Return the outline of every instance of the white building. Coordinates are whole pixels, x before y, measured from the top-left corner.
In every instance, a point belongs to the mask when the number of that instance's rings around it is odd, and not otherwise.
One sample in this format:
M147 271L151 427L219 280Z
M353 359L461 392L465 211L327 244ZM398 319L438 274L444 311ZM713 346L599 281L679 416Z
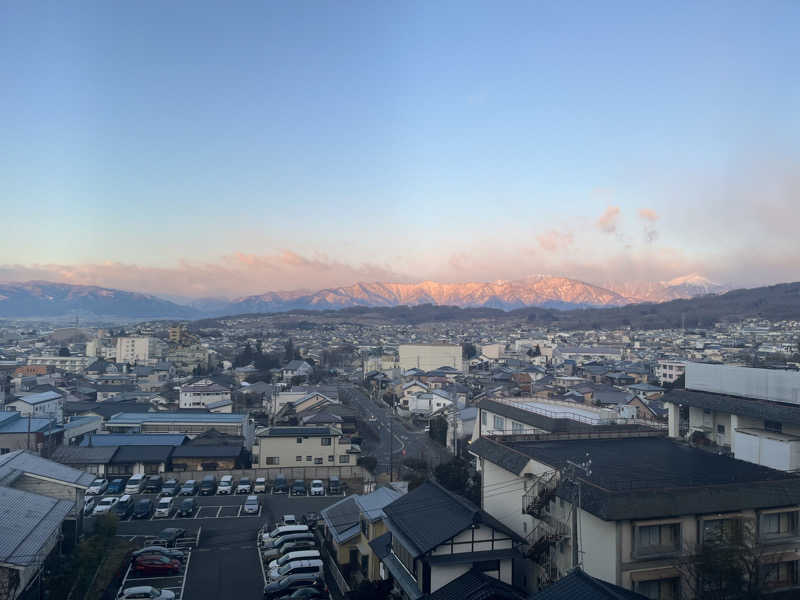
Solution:
M58 356L48 355L46 356L30 356L27 360L27 365L34 365L51 366L60 371L81 374L91 363L95 361L95 357L79 356Z
M116 338L116 361L134 364L137 363L143 363L160 358L160 343L158 339L153 337L137 336L127 336Z
M350 453L350 444L339 444L342 433L338 429L323 426L315 427L288 426L263 428L256 431L252 458L254 467L307 467L356 465L356 457Z
M398 365L403 372L413 368L417 368L426 371L434 370L445 366L454 368L463 372L462 349L460 345L440 344L401 344L398 349Z
M674 382L685 374L687 362L678 360L658 360L654 369L654 374L661 385Z
M209 405L222 407L223 406L230 406L231 398L231 393L230 389L218 384L210 379L204 378L185 385L180 388L179 408L209 408ZM230 412L229 408L226 412Z
M60 423L63 421L63 395L53 390L44 392L24 395L17 400L7 403L5 407L15 410L24 416L41 417L53 419Z
M692 438L697 443L703 440L730 452L738 459L786 471L800 470L800 372L695 363L688 363L686 369L686 389L673 389L663 396L663 400L668 410L670 437Z

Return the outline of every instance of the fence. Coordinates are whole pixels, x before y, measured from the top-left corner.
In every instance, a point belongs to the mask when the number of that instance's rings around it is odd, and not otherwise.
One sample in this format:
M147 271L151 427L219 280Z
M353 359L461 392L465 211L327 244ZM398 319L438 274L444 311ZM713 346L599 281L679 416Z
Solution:
M225 475L230 475L237 479L244 477L250 478L252 481L262 476L268 481L272 481L280 474L290 481L294 479L321 479L326 480L335 475L342 481L355 481L370 485L373 481L373 476L365 469L359 466L322 466L252 468L248 469L212 470L196 471L192 470L170 471L159 473L164 479L173 478L181 482L191 479L200 480L207 475L214 475L218 477Z

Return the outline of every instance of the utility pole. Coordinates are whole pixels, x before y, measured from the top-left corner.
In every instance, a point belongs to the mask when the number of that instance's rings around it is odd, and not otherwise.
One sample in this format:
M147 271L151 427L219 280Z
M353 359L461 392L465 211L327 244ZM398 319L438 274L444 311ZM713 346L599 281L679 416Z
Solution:
M30 445L31 423L31 413L28 413L27 426L26 446L27 450L30 450Z
M389 437L390 445L389 450L390 482L393 480L393 420L392 409L390 409L389 416Z
M568 460L564 469L565 479L571 482L577 489L577 505L573 505L572 523L573 537L575 541L573 548L573 567L580 567L582 564L582 553L580 549L581 538L580 529L579 512L581 509L582 496L580 480L575 477L575 471L578 470L582 471L586 477L590 477L592 473L591 469L592 461L587 451L585 461L578 463Z

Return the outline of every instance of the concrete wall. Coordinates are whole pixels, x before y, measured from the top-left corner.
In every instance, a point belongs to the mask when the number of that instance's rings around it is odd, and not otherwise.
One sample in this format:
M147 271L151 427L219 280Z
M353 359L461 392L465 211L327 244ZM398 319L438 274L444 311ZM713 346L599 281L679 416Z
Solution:
M602 580L617 584L617 569L619 558L619 553L616 522L602 520L587 511L579 510L580 552L582 552L583 567L586 573Z
M82 509L83 505L84 490L76 487L38 478L24 474L14 482L12 487L22 490L46 496L75 502L78 509Z
M401 344L398 348L398 366L404 371L414 368L419 368L426 371L434 370L444 366L452 367L460 371L463 371L462 350L460 345L438 345L416 344Z

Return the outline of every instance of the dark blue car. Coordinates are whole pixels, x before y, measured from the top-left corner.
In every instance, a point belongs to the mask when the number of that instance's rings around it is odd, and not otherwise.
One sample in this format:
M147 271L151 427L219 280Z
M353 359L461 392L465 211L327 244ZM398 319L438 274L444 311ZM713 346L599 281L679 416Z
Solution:
M126 480L121 478L116 478L111 481L108 486L106 493L111 494L120 494L124 493L125 488Z

